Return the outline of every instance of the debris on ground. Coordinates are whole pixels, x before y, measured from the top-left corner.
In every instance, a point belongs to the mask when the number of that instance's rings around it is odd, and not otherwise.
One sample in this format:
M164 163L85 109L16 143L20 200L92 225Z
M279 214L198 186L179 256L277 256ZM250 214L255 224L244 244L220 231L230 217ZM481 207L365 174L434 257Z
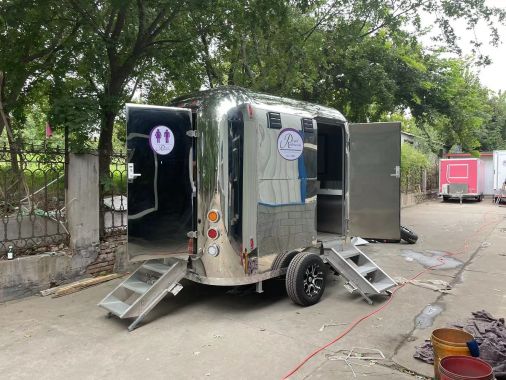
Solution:
M409 283L413 285L429 289L443 293L449 293L452 289L451 285L446 281L435 279L423 280L409 280L405 278L401 277L395 277L395 281L399 284Z
M355 246L358 246L370 244L368 243L370 242L360 237L353 237L351 240L351 244Z
M53 298L55 298L74 293L89 287L118 278L123 276L123 274L118 274L114 273L114 274L105 275L96 277L88 278L74 282L70 284L63 285L56 287L47 289L40 292L41 295L44 296L52 295Z
M423 345L415 347L415 354L412 356L415 358L425 362L429 364L434 364L434 354L432 345L430 340L425 340Z
M344 361L351 370L354 377L357 377L353 365L367 366L365 367L376 365L378 361L385 360L386 358L382 351L378 349L372 348L354 347L350 350L341 350L337 353L342 352L347 355L332 354L334 355L327 354L326 357L329 360L337 360ZM357 362L353 362L353 360L369 361L369 364L361 364Z
M327 324L323 324L321 328L319 330L321 333L325 328L329 327L334 326L340 326L349 324L347 323L329 323Z
M468 319L464 324L454 323L449 327L461 329L473 335L479 346L481 359L487 362L493 367L495 376L497 380L506 380L506 328L504 318L495 319L491 314L484 310L472 313L472 318ZM416 351L413 357L433 365L434 357L432 347L430 340L426 340L422 346L416 347Z

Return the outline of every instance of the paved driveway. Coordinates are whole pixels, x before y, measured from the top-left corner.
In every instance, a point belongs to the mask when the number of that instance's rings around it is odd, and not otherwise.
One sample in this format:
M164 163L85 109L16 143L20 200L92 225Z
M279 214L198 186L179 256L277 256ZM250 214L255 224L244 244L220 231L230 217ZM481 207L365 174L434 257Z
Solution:
M188 283L178 297L165 299L138 329L130 334L126 328L129 322L107 317L105 312L95 304L116 285L115 281L57 299L33 297L0 305L0 377L7 379L103 379L279 379L307 355L340 334L350 322L384 304L385 298L377 298L373 307L346 291L341 278L331 277L321 303L309 308L297 307L286 297L283 281L273 280L266 283L263 294L257 294L245 288L238 294L227 288L206 286ZM485 202L468 204L429 202L403 210L402 221L421 235L418 244L370 244L363 249L392 276L410 278L425 268L417 255L433 251L454 253L459 266L449 269L439 269L425 273L420 279L441 279L451 283L454 289L448 295L409 284L397 292L392 301L384 310L363 322L344 338L313 358L292 377L298 379L354 379L353 370L358 378L379 379L413 379L432 375L432 367L412 358L414 347L430 336L432 329L469 316L472 311L485 309L497 316L506 316L506 288L504 280L506 273L506 209ZM353 347L377 348L384 353L388 360L355 362L351 367L342 361L332 359ZM442 310L430 326L423 328L416 327L415 319L428 304L440 306ZM401 256L407 250L413 251L408 258ZM323 328L323 324L337 324Z

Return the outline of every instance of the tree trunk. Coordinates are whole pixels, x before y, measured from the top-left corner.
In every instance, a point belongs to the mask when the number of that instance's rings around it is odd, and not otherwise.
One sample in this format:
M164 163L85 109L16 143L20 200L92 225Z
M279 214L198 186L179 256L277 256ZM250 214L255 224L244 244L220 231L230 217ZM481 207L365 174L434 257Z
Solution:
M5 92L5 73L0 71L0 137L5 128L9 145L11 165L14 173L17 175L19 171L19 166L17 157L17 153L15 137L13 136L11 127L10 122L9 112L5 108L4 94Z

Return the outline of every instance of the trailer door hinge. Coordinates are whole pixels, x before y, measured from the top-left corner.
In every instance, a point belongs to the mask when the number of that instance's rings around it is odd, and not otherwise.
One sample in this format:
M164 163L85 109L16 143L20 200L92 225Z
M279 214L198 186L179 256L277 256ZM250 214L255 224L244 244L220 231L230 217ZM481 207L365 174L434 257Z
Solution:
M197 138L198 136L199 135L197 130L188 130L186 133L186 135L192 138Z
M187 237L190 238L196 239L198 236L198 232L196 231L190 231L187 233Z

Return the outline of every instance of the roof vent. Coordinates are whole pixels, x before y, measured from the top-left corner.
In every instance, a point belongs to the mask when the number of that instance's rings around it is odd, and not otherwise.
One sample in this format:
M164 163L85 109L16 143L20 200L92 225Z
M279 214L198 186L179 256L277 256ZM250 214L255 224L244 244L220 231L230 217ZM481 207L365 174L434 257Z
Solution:
M275 129L280 129L282 128L281 119L280 113L272 112L268 112L267 116L268 120L268 128Z

